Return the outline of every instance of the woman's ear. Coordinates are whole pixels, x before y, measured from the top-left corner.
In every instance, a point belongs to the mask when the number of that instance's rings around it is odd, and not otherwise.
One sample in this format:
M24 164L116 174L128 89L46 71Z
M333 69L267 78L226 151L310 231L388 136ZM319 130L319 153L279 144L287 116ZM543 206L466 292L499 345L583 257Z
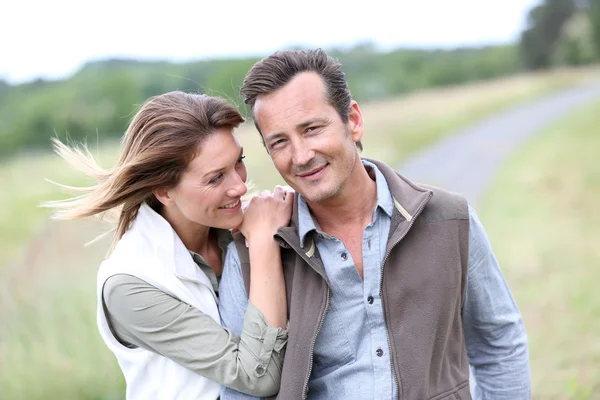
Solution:
M161 189L157 189L153 190L153 193L157 200L161 203L166 206L170 206L174 204L174 200L172 196L171 190L164 188L159 188Z

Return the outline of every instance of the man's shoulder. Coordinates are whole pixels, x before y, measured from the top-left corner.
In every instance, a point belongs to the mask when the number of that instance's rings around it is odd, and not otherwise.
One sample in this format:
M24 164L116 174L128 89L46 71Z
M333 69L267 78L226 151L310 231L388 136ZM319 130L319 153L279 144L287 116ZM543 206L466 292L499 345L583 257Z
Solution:
M393 180L397 183L389 186L393 196L394 188L401 191L405 190L409 191L416 190L416 192L431 192L434 194L428 202L421 215L429 222L433 222L442 220L461 219L469 219L468 201L463 195L438 187L414 181L397 170L382 162L377 160L368 160L376 165L384 175L390 184L389 179Z
M434 193L424 210L422 214L426 221L431 222L446 220L469 220L469 208L467 199L462 194L453 192L445 189L430 185L418 183L415 184Z

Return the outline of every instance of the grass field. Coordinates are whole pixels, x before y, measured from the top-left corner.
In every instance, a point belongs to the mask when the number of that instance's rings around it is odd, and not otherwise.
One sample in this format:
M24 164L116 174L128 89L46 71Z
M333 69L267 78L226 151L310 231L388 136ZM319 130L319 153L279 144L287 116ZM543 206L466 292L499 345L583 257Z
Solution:
M3 189L0 193L0 268L10 263L17 263L28 256L23 253L23 245L29 242L32 238L44 235L44 231L50 222L48 218L50 211L39 206L42 202L65 197L56 186L46 181L48 179L61 183L76 185L85 185L93 183L85 177L69 169L65 163L51 152L28 154L13 160L8 164L0 164L0 181L3 185ZM103 166L112 166L117 157L118 145L115 140L99 145L90 145L90 149Z
M36 207L40 202L61 197L56 187L44 181L45 177L61 182L76 184L89 184L87 180L75 175L50 154L37 154L22 158L0 169L0 179L9 189L2 193L0 252L5 261L0 270L0 318L3 322L0 328L0 399L83 399L106 400L123 392L124 385L122 375L112 354L108 352L97 331L95 321L95 272L107 249L106 241L85 249L82 245L107 228L91 221L57 222L48 220L49 210ZM100 147L103 161L112 161L115 157L116 144Z
M101 341L95 327L95 271L108 246L107 240L86 248L81 245L105 228L93 223L71 222L47 222L48 210L36 208L41 201L60 198L59 190L43 180L48 178L67 184L85 183L56 158L47 154L35 154L0 166L0 179L6 186L0 194L0 310L0 318L5 322L0 327L0 399L122 399L124 383L114 358ZM366 121L365 156L375 157L394 163L459 128L510 105L589 78L598 74L598 68L514 77L461 87L415 93L402 98L362 106ZM258 188L270 188L276 183L283 183L276 173L253 128L248 124L239 130L238 136L246 150L249 174ZM115 144L105 143L98 150L104 166L110 166L115 158L116 148Z
M494 181L480 208L481 217L488 231L491 241L523 315L529 337L534 399L600 399L600 292L597 287L600 280L600 212L598 206L600 195L600 102L568 117L545 131L518 151L501 171Z

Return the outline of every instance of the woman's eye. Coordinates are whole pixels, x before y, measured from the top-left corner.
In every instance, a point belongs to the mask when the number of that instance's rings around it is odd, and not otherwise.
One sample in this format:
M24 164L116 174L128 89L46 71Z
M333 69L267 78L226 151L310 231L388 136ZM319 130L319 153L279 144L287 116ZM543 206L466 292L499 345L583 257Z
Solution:
M243 160L247 157L245 156L246 155L242 156L238 159L237 163L240 164L238 163L243 163Z
M211 184L213 184L218 182L222 179L223 175L224 174L219 174L213 178L208 182Z

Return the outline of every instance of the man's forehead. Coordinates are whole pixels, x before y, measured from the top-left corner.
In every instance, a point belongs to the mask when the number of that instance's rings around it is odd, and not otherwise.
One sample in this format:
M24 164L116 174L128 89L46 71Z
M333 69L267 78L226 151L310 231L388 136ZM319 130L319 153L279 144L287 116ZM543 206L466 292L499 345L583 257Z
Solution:
M296 77L286 85L274 92L262 95L257 98L254 107L254 114L260 126L261 130L268 129L270 125L291 122L298 123L298 120L303 119L328 105L324 93L324 87L318 75L314 74L308 75L300 75Z

